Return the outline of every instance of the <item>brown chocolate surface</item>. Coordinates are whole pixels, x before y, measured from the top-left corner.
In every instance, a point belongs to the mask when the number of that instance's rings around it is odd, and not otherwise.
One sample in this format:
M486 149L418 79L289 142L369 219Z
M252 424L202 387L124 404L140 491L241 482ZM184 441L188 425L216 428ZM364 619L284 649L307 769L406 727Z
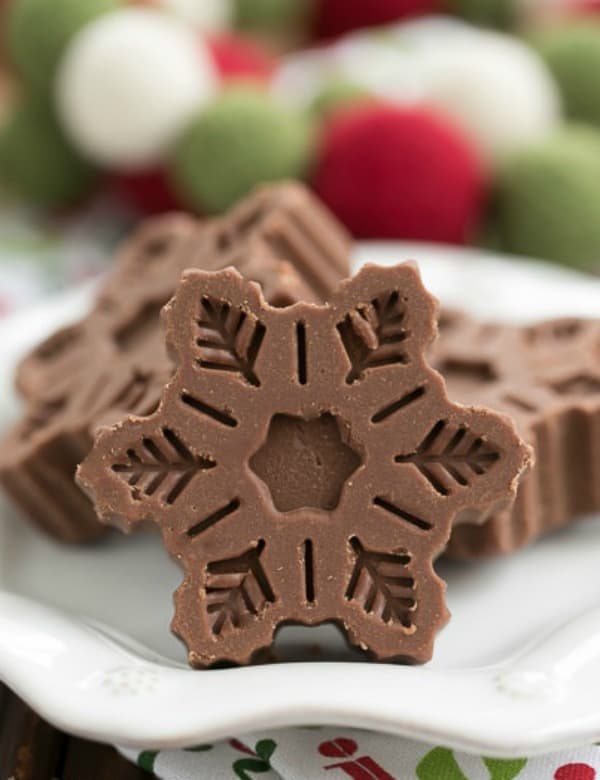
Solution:
M477 323L466 316L453 313L443 318L440 339L434 344L432 362L445 376L450 397L461 403L482 405L509 414L515 421L519 432L535 451L536 463L522 480L514 506L495 515L482 526L462 526L454 530L448 551L454 557L477 558L512 552L544 533L565 525L580 516L600 509L600 483L597 465L600 461L600 324L596 321L571 318L550 321L527 327Z
M345 231L301 184L283 184L260 188L225 217L205 224L185 215L171 215L146 222L120 252L112 272L99 293L94 309L84 320L51 336L21 363L16 384L29 405L24 417L5 437L0 448L0 482L13 498L40 526L63 541L78 542L94 539L106 529L98 522L90 502L73 481L75 469L91 447L95 428L130 413L148 414L157 406L162 388L174 369L165 349L159 313L174 292L183 270L189 267L215 269L231 265L262 285L266 299L275 306L285 306L299 300L321 301L349 271L350 241Z
M191 666L203 667L222 661L248 663L256 651L270 645L277 626L290 622L311 625L332 621L344 628L351 642L381 658L423 662L431 657L435 633L448 621L443 583L433 571L433 561L446 545L453 522L479 521L511 500L530 455L507 418L485 410L458 406L448 400L442 378L427 365L424 354L435 334L436 309L412 263L391 268L365 267L355 278L341 283L326 305L302 303L281 310L267 305L258 287L231 268L217 273L187 271L174 299L165 310L168 342L178 367L152 416L131 417L100 433L95 446L78 471L79 482L92 494L101 520L129 531L146 519L158 523L168 552L182 565L185 577L175 596L174 632L187 644Z

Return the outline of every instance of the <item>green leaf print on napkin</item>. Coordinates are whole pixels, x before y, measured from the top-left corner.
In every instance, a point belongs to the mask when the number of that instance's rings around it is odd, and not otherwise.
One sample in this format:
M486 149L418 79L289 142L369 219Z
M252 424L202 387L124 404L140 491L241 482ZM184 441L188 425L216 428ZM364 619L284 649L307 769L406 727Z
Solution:
M417 777L421 780L470 780L460 768L451 750L439 747L432 750L424 757L417 767ZM483 762L489 773L490 780L515 780L527 763L526 759L503 760L483 758Z
M154 765L156 758L158 754L158 751L144 751L138 755L137 763L138 767L148 772L154 772Z
M504 760L484 758L483 760L490 773L490 780L512 780L518 776L527 764L527 759Z
M277 747L276 742L268 738L257 742L255 749L256 757L243 758L236 761L233 765L233 769L235 773L240 780L252 780L252 776L247 772L256 773L264 773L271 770L270 760Z
M159 751L144 751L138 755L137 762L138 767L148 772L153 772L156 759L159 754ZM208 744L203 744L184 749L187 752L205 752L213 749L213 746Z

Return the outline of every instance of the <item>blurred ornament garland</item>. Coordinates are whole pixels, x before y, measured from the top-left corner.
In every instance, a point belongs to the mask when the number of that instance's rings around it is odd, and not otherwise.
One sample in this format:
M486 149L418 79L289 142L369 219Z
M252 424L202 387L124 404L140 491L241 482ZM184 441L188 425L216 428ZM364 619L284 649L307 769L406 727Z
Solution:
M536 255L588 269L600 270L600 95L595 78L600 65L600 2L593 0L306 0L0 0L4 38L0 51L0 190L4 196L48 211L85 205L98 193L111 193L143 214L183 208L205 214L219 213L259 181L295 177L305 178L358 237L414 239L460 243L488 242L505 251Z

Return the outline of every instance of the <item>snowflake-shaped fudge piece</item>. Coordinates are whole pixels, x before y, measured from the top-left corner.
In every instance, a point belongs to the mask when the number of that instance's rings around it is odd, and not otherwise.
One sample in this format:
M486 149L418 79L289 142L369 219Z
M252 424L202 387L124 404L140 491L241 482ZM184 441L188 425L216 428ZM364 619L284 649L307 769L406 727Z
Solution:
M287 622L310 625L331 621L344 628L350 641L380 658L424 662L431 657L435 633L448 621L443 585L432 564L447 543L452 523L459 516L476 522L511 499L530 454L506 418L485 410L449 402L441 376L429 367L423 356L434 336L436 308L412 263L390 268L367 266L353 279L341 283L326 306L302 303L280 310L266 304L258 286L229 269L215 273L189 271L165 312L168 342L179 366L156 412L147 418L130 418L101 433L79 472L80 484L91 493L101 519L127 530L150 518L160 526L167 549L182 564L186 577L176 593L173 629L187 644L191 665L201 667L224 661L248 663L256 651L271 644L276 627Z

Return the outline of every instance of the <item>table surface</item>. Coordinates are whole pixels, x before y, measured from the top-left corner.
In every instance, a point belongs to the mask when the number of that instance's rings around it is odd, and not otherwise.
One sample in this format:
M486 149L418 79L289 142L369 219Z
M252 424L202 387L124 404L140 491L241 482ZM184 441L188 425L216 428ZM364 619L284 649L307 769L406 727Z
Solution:
M150 780L152 776L124 759L111 747L97 744L69 736L55 729L44 721L0 683L0 780L84 780Z

